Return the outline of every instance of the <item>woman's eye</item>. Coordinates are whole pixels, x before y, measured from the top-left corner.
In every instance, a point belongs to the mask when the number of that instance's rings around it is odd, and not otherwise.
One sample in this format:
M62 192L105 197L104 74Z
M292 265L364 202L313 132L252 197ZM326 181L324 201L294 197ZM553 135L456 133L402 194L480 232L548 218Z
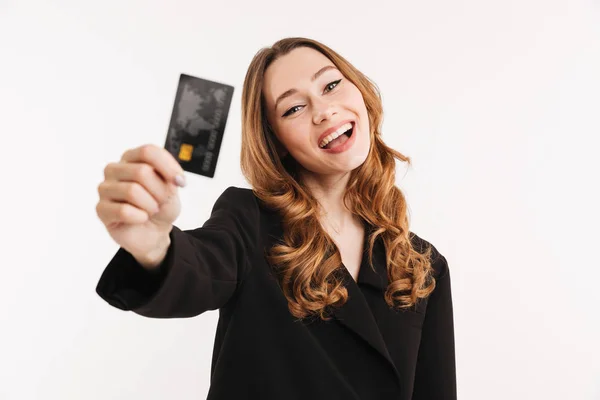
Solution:
M339 80L331 82L325 87L327 89L325 90L329 89L328 91L330 91L334 89L341 81L341 79L339 79Z
M294 113L295 111L293 112L291 111L299 107L302 107L300 106L295 106L293 107L286 111L286 112L283 116L285 117Z
M325 88L325 92L328 92L332 90L340 83L342 79L340 79L329 83ZM283 117L286 117L295 113L295 109L302 107L303 106L294 106L286 111L283 115Z

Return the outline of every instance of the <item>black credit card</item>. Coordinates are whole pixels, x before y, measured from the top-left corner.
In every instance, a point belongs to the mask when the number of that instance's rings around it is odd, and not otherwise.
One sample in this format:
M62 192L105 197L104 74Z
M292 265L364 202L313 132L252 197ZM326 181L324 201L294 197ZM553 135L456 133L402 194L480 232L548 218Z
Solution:
M233 86L187 75L181 73L164 149L169 151L186 171L213 178L218 158L234 89Z

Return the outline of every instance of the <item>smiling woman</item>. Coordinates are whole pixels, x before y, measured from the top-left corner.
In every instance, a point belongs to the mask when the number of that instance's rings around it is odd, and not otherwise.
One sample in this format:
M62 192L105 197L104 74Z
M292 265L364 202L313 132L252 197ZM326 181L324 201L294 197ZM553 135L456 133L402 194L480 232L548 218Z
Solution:
M285 56L273 61L265 72L262 90L265 114L275 139L302 167L301 173L310 180L315 174L328 175L346 173L355 169L365 161L370 149L370 129L369 118L361 92L355 84L342 73L330 59L320 52L312 48L302 46L292 49ZM354 134L342 135L350 130Z
M289 283L284 291L290 303L290 311L299 318L316 313L325 318L326 307L342 304L348 293L332 275L342 262L360 268L358 254L344 256L343 246L345 242L360 242L362 222L379 228L370 240L374 243L378 236L385 242L391 281L385 297L389 307L408 308L433 291L432 271L427 254L422 255L412 249L409 239L404 197L395 184L395 159L410 162L408 158L385 145L379 133L382 110L380 97L375 87L364 75L331 49L314 41L299 38L283 40L258 54L250 65L245 82L243 96L242 169L260 200L281 213L289 238L271 249L270 262L277 267L282 280ZM322 218L320 214L342 215L337 226L343 226L345 211L350 227L355 220L359 234L334 240L325 232L332 218ZM341 211L327 200L336 190L341 193ZM270 160L258 168L257 153ZM293 237L303 238L294 244Z
M138 243L157 243L151 255L134 255L121 248L106 269L98 285L97 292L113 306L153 318L191 317L216 308L220 310L215 342L208 399L349 399L456 400L453 312L449 269L445 257L430 243L410 231L405 197L395 185L395 160L409 163L410 159L386 145L381 138L382 103L375 85L341 56L323 44L307 38L287 38L259 51L251 62L243 85L241 168L253 190L230 187L216 201L210 219L200 228L184 231L169 223L178 215L174 211L156 223L168 224L168 237L157 234L151 223L133 225ZM137 153L125 157L138 162Z

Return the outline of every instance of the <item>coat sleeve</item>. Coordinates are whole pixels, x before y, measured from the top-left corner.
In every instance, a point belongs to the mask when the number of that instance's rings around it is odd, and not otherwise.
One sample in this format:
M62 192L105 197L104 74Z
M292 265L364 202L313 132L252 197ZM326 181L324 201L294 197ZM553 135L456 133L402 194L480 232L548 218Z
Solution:
M231 299L239 285L250 270L250 259L257 246L259 223L259 213L257 200L250 190L231 187L222 193L215 203L209 219L199 228L183 231L174 225L170 234L171 243L164 261L156 272L151 272L143 268L129 252L120 248L106 267L96 287L97 294L111 305L117 308L153 318L182 318L196 316L208 310L214 310L223 306Z
M412 400L457 400L455 356L453 310L450 273L447 262L444 256L438 253L434 246L433 258L437 260L434 269L438 269L439 273L436 278L436 286L428 300L425 318L423 323L421 343L419 349Z

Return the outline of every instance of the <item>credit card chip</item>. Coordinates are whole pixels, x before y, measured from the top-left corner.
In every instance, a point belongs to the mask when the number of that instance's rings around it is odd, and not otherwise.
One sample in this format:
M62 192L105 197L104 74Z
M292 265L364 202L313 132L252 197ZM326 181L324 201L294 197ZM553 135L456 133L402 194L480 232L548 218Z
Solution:
M189 161L193 158L192 157L194 147L192 145L183 143L180 147L179 155L179 159L183 161Z

